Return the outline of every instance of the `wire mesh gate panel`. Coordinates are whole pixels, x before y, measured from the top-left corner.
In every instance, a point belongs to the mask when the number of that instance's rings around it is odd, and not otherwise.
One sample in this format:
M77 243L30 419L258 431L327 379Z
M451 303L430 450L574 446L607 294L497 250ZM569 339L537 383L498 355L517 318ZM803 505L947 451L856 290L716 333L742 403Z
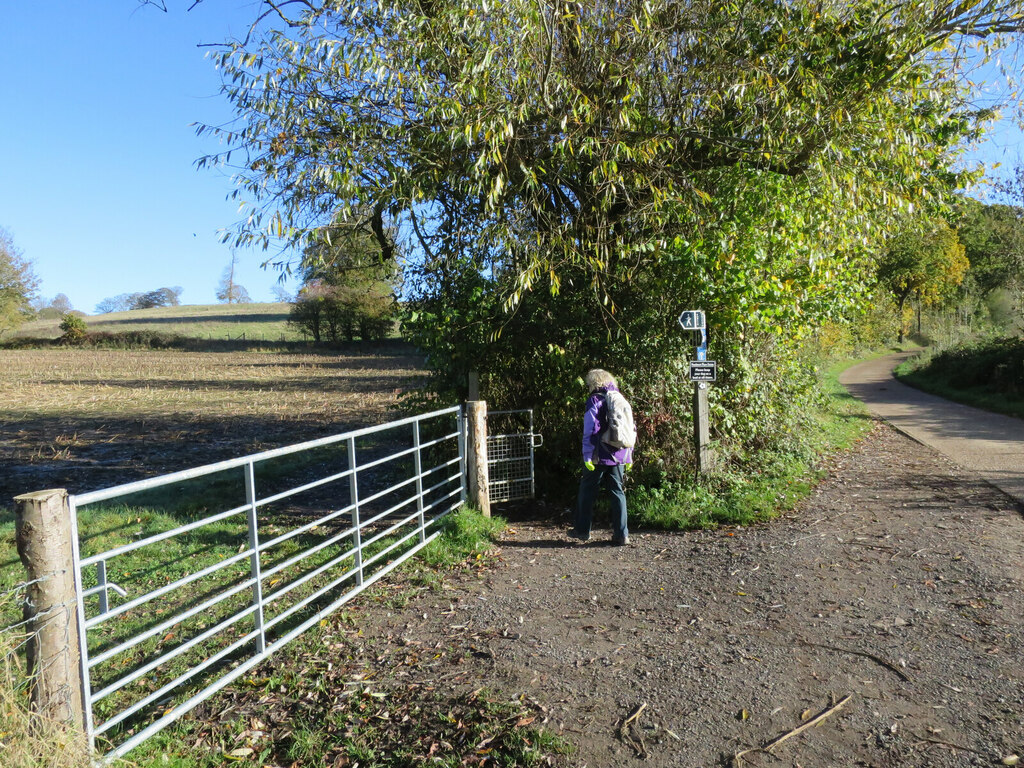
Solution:
M119 757L238 678L420 550L439 533L435 524L465 500L465 437L460 408L450 409L107 489L70 497L87 732L92 746L108 758ZM78 536L79 518L87 524L88 534Z
M496 503L535 498L534 470L534 449L542 444L542 436L534 432L533 411L529 409L488 412L487 417L488 496L491 503Z

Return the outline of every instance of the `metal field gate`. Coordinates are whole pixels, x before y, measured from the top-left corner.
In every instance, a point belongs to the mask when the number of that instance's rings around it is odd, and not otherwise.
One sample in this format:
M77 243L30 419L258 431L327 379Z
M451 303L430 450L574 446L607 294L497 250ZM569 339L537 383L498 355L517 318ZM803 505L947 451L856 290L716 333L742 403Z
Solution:
M122 755L256 666L263 660L419 551L439 533L438 521L465 501L465 432L462 411L457 407L98 491L70 496L70 518L93 521L80 539L75 527L74 548L86 729L91 746L108 760Z
M420 551L439 535L441 519L469 499L468 479L483 460L482 425L458 406L88 493L42 492L63 500L55 522L66 521L70 560L46 573L71 573L74 584L63 603L67 624L57 628L67 644L63 657L78 665L84 734L102 762L117 759L236 680L245 680L256 665ZM487 413L488 498L495 503L534 498L534 451L543 441L534 430L532 409ZM45 609L36 622L50 621Z
M533 412L530 408L521 410L495 411L487 413L487 443L489 499L492 504L534 498L535 493L534 470L535 466L534 451L543 444L542 436L534 431Z

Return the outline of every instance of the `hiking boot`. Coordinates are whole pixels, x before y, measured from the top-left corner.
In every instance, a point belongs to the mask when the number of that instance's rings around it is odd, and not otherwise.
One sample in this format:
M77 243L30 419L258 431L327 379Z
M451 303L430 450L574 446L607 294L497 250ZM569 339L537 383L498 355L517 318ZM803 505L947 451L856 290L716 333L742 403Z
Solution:
M568 537L579 541L585 543L590 540L590 533L581 533L573 529L568 532Z

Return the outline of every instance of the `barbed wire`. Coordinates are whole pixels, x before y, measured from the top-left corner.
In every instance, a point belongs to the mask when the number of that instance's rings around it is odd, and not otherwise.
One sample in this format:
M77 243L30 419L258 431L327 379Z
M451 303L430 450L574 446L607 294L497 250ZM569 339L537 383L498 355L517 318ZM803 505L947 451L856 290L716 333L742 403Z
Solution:
M36 584L44 583L56 577L68 573L68 569L60 569L33 580L16 584L5 591L0 591L0 600L5 598L20 591L26 590L27 588Z

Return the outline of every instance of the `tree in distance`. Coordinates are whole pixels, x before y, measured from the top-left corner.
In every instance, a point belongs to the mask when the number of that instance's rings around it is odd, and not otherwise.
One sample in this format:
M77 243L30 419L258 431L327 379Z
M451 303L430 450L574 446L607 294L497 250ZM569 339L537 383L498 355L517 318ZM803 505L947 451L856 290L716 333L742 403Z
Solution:
M964 297L965 309L979 319L991 321L994 330L1010 332L1024 330L1024 222L1024 208L1010 196L1008 202L987 204L971 198L964 198L957 208L957 230L970 266L965 283Z
M362 340L377 340L385 338L397 312L396 292L398 287L399 271L395 261L383 259L376 241L371 233L347 226L340 222L317 233L305 250L301 269L303 284L292 307L289 319L292 325L311 336L314 341L353 341L357 334Z
M970 265L956 231L944 220L920 215L908 220L903 228L892 240L878 262L878 280L894 296L899 326L898 341L902 343L909 321L906 302L913 295L924 306L937 305L949 297L954 289L962 283Z
M87 326L85 320L79 315L70 313L66 313L62 318L60 325L60 329L62 332L61 341L66 344L75 344L82 341L85 337L87 333Z
M98 314L180 305L180 297L183 291L182 286L166 287L145 292L127 293L105 299L98 303L95 309Z
M250 302L250 297L245 287L238 283L235 279L236 268L238 260L237 253L232 251L231 258L229 264L225 269L218 287L216 294L218 301L225 303L246 303Z
M0 227L0 337L15 329L35 315L31 304L35 297L39 281L32 269L31 262L23 258L22 252L15 246L12 236L6 229Z
M33 302L33 307L36 313L36 319L49 319L60 318L74 309L68 295L59 293L51 299L40 297Z

